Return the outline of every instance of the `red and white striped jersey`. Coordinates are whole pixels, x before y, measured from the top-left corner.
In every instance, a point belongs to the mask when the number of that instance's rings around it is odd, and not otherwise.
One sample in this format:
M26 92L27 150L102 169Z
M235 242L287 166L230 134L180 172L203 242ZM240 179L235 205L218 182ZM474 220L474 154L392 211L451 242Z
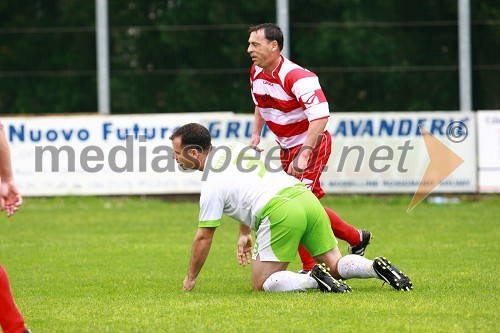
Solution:
M280 63L270 75L264 72L263 68L253 65L250 72L250 82L252 97L262 116L270 129L276 135L276 140L281 147L287 149L303 144L307 135L310 121L322 118L329 117L329 108L328 103L320 85L318 77L312 72L299 66L281 55Z

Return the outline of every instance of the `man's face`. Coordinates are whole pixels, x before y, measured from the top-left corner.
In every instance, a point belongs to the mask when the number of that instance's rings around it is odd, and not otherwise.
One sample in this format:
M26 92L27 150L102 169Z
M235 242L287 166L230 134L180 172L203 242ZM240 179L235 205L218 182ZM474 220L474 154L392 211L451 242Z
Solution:
M198 157L199 155L197 149L187 147L183 147L181 141L181 137L176 137L172 139L172 144L174 151L174 157L176 161L182 169L186 170L191 169L199 169L200 163Z
M251 32L248 42L249 44L247 51L255 65L260 66L258 67L266 68L274 63L274 57L276 56L276 52L278 48L277 42L275 41L269 42L265 37L264 30L262 29L257 31Z

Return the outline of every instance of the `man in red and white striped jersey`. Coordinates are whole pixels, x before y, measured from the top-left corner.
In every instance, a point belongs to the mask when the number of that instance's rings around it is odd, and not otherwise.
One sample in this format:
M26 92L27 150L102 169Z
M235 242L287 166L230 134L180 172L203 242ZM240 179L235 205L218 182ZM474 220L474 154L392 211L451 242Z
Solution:
M331 134L326 130L330 115L328 103L320 85L318 77L312 72L303 68L281 55L283 44L283 35L280 27L270 22L250 27L249 45L247 50L253 62L250 73L251 94L255 104L255 119L251 142L251 146L258 146L262 130L265 123L274 134L281 149L281 161L284 170L299 179L320 199L325 193L321 187L319 178L331 154ZM344 221L331 209L324 207L329 217L335 236L349 243L349 253L362 255L371 238L371 233L366 230L358 230ZM303 270L311 270L315 262L301 245L299 252L303 265Z

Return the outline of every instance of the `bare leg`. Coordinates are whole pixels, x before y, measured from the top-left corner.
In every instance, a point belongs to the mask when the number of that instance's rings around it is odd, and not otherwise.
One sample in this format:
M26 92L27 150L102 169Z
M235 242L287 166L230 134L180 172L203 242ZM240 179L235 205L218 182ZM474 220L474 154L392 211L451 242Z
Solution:
M319 263L325 263L330 269L330 273L334 278L339 279L362 278L362 279L369 278L379 278L373 267L373 261L357 255L347 255L343 258L337 247L329 251L316 257L315 260Z
M269 276L276 272L286 270L289 263L284 262L280 262L260 261L260 256L256 256L258 257L252 262L252 289L256 291L262 291L264 282L266 281Z
M315 261L319 263L325 263L327 267L331 268L330 269L330 273L333 277L338 279L343 278L339 275L338 271L338 267L337 269L338 262L342 257L342 256L337 246L331 250L319 255L314 257Z

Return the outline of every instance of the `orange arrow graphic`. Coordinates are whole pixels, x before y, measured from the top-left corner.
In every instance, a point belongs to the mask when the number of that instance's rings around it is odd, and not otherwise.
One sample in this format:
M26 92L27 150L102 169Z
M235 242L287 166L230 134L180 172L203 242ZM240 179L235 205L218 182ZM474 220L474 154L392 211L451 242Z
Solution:
M465 161L461 158L424 128L423 126L419 125L423 136L426 148L430 161L408 208L406 212L409 212L432 192L436 187L456 170L456 169Z

